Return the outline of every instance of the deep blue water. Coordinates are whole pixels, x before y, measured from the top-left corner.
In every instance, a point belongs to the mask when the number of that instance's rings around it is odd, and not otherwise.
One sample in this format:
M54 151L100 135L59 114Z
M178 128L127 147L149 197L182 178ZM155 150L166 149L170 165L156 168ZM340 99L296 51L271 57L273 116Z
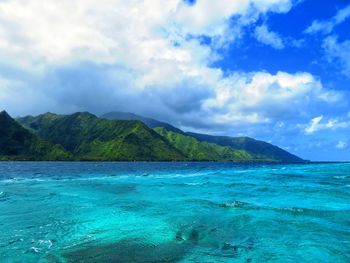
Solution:
M0 166L0 262L215 262L350 262L350 164L260 165L243 165L220 163L99 163L2 162Z

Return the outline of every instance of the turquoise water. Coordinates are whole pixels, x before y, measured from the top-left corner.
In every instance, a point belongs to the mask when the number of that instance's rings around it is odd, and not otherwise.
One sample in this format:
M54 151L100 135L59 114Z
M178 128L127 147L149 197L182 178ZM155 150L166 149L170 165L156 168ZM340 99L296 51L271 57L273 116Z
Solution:
M0 262L214 262L350 262L350 164L262 165L239 165L224 163L43 163L0 162Z

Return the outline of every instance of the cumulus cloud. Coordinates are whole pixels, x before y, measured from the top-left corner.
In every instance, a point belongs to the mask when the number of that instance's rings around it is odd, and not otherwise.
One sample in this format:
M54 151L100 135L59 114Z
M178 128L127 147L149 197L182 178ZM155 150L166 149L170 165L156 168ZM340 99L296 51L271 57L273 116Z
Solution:
M205 105L213 110L217 112L215 119L222 122L243 121L255 123L274 121L281 119L289 119L295 116L305 116L306 112L312 107L313 103L319 103L323 101L327 91L317 79L308 73L301 73L291 74L284 72L279 72L275 75L264 72L254 72L256 73L244 74L236 73L223 79L216 88L216 97L207 101Z
M336 26L342 23L347 19L350 17L350 5L340 10L339 9L335 16L328 20L324 20L318 21L320 20L314 20L312 23L304 32L308 34L313 34L317 33L328 34L332 32L335 26Z
M48 0L43 3L35 0L11 0L0 2L1 21L0 26L0 48L2 57L15 56L20 60L29 59L38 63L43 61L58 62L75 59L91 59L96 62L112 63L119 62L127 62L132 65L139 64L143 65L151 59L161 59L186 60L190 59L187 48L176 49L171 45L173 41L188 44L188 36L206 36L214 38L226 38L231 16L241 17L243 21L251 21L251 17L268 12L287 12L291 7L291 0L240 0L236 1L224 0L220 1L200 0L193 5L189 5L181 0L171 0L167 1L155 0L144 1L134 0L129 1L115 0L92 0L78 1L64 0L60 1Z
M258 17L269 12L286 13L292 6L292 0L246 0L228 1L199 0L192 6L181 0L151 0L147 1L95 0L75 1L69 0L40 2L33 0L9 0L0 2L0 59L8 62L0 67L21 72L14 74L1 74L0 79L0 107L9 110L13 115L33 114L49 111L64 113L86 110L99 113L117 109L147 115L169 121L182 127L211 129L215 125L231 126L236 124L253 123L263 124L301 116L308 117L316 103L333 103L342 99L337 92L325 88L317 78L306 72L295 73L279 72L275 74L264 72L224 72L219 68L211 66L211 62L218 58L217 49L236 39L244 27L256 22ZM203 36L213 41L202 42Z
M70 66L52 67L35 78L23 78L17 82L16 88L12 82L7 82L8 87L0 92L0 99L7 108L16 115L26 113L39 113L43 111L52 111L68 113L74 111L87 110L98 113L119 109L157 117L184 126L208 127L214 123L230 126L236 123L242 124L247 123L268 123L302 116L310 112L316 103L326 103L323 98L328 91L318 80L308 73L289 74L284 72L279 72L275 75L265 72L243 73L236 73L226 76L219 70L209 71L207 75L203 74L202 78L189 76L167 86L155 85L150 88L139 89L135 87L139 81L138 74L120 66L98 65L89 63Z
M263 25L256 27L255 30L254 35L255 33L255 38L260 42L266 45L268 45L276 49L282 49L285 47L284 42L280 36L280 35L274 32L270 31L266 25L264 23Z

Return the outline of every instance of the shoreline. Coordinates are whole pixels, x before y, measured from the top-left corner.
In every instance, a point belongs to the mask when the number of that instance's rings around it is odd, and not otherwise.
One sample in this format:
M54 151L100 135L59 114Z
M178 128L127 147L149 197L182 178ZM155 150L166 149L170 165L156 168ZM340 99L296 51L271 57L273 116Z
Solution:
M128 160L118 160L114 161L106 160L53 160L0 160L0 162L6 163L15 162L21 162L25 163L26 162L30 163L34 162L41 163L47 162L52 163L212 163L241 164L245 164L249 165L254 164L266 164L270 165L273 164L280 165L284 164L288 165L315 164L333 164L350 163L350 161L316 161L294 162L290 162L268 161L214 161L206 160L196 161L198 160L178 161L175 160L171 161L167 160L161 161L154 161L136 160L132 161Z

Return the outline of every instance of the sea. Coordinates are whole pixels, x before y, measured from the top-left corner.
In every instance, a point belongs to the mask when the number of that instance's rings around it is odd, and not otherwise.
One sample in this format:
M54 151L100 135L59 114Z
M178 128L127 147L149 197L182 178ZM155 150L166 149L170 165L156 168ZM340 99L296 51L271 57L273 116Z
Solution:
M15 262L25 263L38 262L48 263L82 262L86 263L141 262L241 262L245 263L262 262L331 262L350 262L350 163L266 164L246 164L203 162L162 162L156 163L138 162L0 162L0 263Z

